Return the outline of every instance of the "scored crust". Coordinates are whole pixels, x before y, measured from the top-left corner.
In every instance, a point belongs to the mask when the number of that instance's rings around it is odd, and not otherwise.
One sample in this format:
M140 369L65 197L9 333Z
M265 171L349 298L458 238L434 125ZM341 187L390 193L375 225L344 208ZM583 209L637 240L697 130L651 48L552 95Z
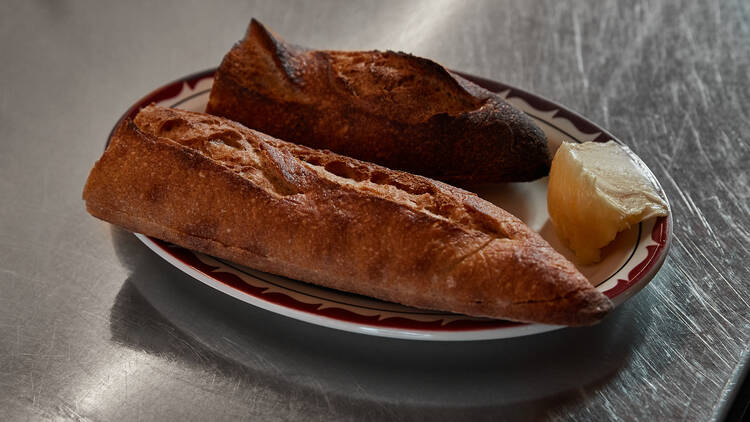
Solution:
M245 37L227 53L215 75L207 109L207 113L223 116L280 139L334 152L397 169L454 183L529 181L546 175L549 170L550 156L545 134L527 115L511 106L500 97L447 70L433 61L400 52L380 51L351 52L311 50L289 44L274 35L256 20L252 20Z
M573 325L597 323L612 307L611 302L589 284L573 265L557 253L543 239L514 216L468 192L443 183L331 153L284 142L220 117L149 105L133 121L125 120L117 129L109 146L90 174L83 195L90 214L128 229L265 271L329 287L422 308L521 321Z

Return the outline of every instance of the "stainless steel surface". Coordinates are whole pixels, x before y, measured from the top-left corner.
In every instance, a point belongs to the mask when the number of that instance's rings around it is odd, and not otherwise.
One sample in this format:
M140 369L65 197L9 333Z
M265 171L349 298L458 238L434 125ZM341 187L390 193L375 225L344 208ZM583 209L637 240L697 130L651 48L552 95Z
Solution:
M227 420L496 420L500 419L605 420L720 419L749 355L750 224L750 3L741 0L717 2L632 1L352 2L76 2L39 0L0 2L0 381L0 412L5 420L73 419L80 420ZM645 160L664 186L674 209L675 240L667 262L651 284L597 327L564 330L520 339L459 344L408 342L343 333L290 320L240 303L192 280L151 253L130 234L87 216L80 198L83 183L114 122L130 104L155 87L188 73L212 67L241 35L253 15L290 40L310 46L346 49L398 49L433 58L452 68L514 84L569 106L609 129Z

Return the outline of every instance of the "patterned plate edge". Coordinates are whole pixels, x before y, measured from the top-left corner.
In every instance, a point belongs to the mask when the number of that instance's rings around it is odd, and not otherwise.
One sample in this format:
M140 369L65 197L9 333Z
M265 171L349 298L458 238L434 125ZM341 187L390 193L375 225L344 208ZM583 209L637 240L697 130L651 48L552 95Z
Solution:
M549 325L517 323L508 321L479 319L469 317L452 319L447 322L443 319L428 322L395 316L385 318L362 315L335 306L312 306L279 292L274 292L274 303L280 306L290 306L294 309L308 314L373 328L380 331L363 333L403 338L420 338L424 337L388 331L388 329L443 332L447 334L468 331L482 331L486 336L458 335L454 340L512 337L554 330L562 327ZM552 121L565 132L578 132L568 137L587 141L604 142L611 139L624 146L624 144L605 130L576 113L547 99L517 88L479 77L457 72L458 74L487 89L498 93L511 103L520 99L537 114L531 117ZM617 306L627 300L648 284L665 260L671 241L672 221L670 208L670 216L657 218L651 233L651 243L645 246L647 253L645 258L632 266L630 261L626 262L627 277L617 279L616 285L603 291ZM155 239L140 235L141 240L158 253L157 248L187 266L204 269L209 271L198 270L203 274L247 295L263 300L268 300L246 290L250 284L224 268L211 266L200 260L197 253ZM185 90L192 91L201 80L211 78L217 69L213 68L186 76L154 90L130 107L118 121L107 139L108 143L116 127L125 119L134 117L140 109L147 105L180 97ZM664 193L658 181L654 179L659 191ZM507 331L520 331L515 334L503 333ZM349 331L364 332L360 330L347 329ZM645 165L633 154L641 165Z

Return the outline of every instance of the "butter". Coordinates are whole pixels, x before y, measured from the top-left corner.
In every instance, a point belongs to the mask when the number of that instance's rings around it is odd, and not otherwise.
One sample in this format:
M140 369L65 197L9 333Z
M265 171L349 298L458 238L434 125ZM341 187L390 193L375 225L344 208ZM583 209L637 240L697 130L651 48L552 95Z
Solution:
M610 141L606 143L587 142L582 144L563 143L556 153L551 165L548 192L548 208L551 220L559 237L570 246L581 265L601 260L601 249L612 241L618 233L645 219L668 215L668 207L665 200L661 198L646 169L634 157L628 148Z

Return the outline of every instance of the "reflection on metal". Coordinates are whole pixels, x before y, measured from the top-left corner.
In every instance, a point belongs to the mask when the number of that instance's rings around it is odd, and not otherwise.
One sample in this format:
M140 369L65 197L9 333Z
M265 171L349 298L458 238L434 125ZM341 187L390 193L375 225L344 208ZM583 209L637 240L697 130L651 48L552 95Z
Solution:
M75 419L84 420L466 420L710 420L722 416L750 340L750 202L750 153L748 15L746 2L606 1L601 2L484 0L449 3L386 1L276 2L0 2L0 82L0 412L5 420ZM675 239L665 265L650 285L599 326L577 330L562 330L524 338L463 344L404 341L338 332L256 310L205 287L162 261L132 236L88 217L80 199L83 182L114 122L143 92L191 71L215 66L244 30L251 16L257 16L289 40L321 48L393 48L432 57L449 67L503 81L562 103L599 123L632 148L654 172L672 203Z

